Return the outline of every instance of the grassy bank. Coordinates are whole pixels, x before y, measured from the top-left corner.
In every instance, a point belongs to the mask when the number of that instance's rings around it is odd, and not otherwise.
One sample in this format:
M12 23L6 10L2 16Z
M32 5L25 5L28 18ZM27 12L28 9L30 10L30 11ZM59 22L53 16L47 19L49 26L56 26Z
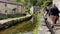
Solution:
M10 14L6 15L4 14L0 14L0 20L6 19L9 18L14 18L19 17L26 16L26 14Z
M40 25L40 17L39 12L37 12L33 15L35 16L37 21L36 22L36 26L34 30L33 29L33 34L37 34L38 28Z
M33 34L38 34L38 28L40 25L40 17L39 12L37 12L33 15L36 17L36 21L37 20L35 29L33 30ZM51 2L51 0L47 1L46 0L42 6L41 4L41 10L39 11L44 12L42 10L44 9L49 2Z

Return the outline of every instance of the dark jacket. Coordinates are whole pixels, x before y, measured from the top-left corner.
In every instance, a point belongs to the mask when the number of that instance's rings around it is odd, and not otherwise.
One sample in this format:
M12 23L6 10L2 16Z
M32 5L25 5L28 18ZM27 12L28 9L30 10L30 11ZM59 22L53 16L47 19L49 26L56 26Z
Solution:
M59 16L59 11L57 7L52 7L49 11L49 13L50 15Z

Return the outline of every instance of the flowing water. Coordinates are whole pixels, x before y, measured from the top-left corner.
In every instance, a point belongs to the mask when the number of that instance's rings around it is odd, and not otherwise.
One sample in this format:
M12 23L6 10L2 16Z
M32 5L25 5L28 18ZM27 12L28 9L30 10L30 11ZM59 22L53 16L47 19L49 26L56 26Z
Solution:
M30 20L28 21L26 21L19 24L13 26L7 29L0 31L0 34L19 34L23 32L29 32L30 33L34 28L35 27L33 22Z

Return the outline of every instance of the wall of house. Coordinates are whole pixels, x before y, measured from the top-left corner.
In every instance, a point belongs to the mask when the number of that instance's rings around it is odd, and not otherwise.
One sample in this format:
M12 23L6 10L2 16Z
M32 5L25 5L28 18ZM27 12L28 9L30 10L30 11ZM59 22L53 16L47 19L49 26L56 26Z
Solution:
M11 4L6 4L6 5L5 7L5 3L0 3L0 13L5 14L14 14L21 13L25 13L24 6L13 5Z
M0 3L0 13L5 13L5 3Z
M18 5L15 5L7 4L7 7L6 7L8 11L8 15L10 13L11 14L15 14L17 9L17 6ZM14 8L15 10L13 10ZM16 8L16 9L15 9L15 8Z

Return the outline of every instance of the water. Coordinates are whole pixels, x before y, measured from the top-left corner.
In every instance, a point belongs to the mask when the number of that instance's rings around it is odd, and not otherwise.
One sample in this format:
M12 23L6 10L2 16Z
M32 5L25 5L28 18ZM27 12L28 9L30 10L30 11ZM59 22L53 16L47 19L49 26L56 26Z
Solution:
M16 25L4 30L0 31L0 34L8 34L15 33L19 34L21 32L27 32L27 34L29 33L30 34L31 32L34 28L35 27L32 21L30 20L28 21L26 21Z

